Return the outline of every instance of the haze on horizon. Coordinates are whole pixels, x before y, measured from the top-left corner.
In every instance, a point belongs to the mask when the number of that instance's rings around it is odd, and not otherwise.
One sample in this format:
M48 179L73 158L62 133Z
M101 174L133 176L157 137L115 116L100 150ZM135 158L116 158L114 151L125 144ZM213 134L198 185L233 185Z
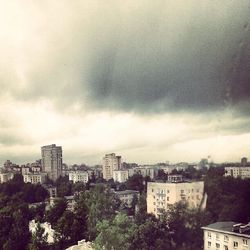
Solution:
M101 158L105 153L114 152L123 156L124 161L142 163L197 161L210 155L215 162L230 161L239 161L242 156L250 157L250 2L246 0L238 1L232 0L212 1L191 0L185 3L181 0L154 1L144 0L132 1L110 0L105 2L89 0L62 1L14 1L0 1L0 154L0 166L7 158L17 163L25 163L40 158L40 146L54 143L63 147L64 162L93 164L101 162Z

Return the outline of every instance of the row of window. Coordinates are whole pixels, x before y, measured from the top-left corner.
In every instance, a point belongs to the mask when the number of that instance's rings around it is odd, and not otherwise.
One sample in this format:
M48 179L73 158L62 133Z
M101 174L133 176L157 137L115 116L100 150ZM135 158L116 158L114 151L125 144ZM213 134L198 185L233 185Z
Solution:
M234 248L238 248L239 242L237 241L233 241L233 246ZM246 239L242 239L243 245L248 246L248 240ZM228 242L229 241L229 237L226 235L224 235L224 242ZM218 243L216 243L216 249L219 249L220 248L220 244ZM228 250L228 246L224 245L224 250ZM208 241L208 247L211 247L211 243L212 242ZM217 234L216 236L216 240L219 240L219 236ZM209 237L209 234L208 236L211 240L211 232Z

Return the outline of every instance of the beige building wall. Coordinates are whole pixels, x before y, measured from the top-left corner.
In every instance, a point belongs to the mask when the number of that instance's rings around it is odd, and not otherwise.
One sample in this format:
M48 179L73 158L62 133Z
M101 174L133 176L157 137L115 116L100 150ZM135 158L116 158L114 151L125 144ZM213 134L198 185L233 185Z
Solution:
M147 212L156 215L154 216L159 216L163 211L167 211L170 205L172 205L180 201L186 202L190 208L198 208L201 204L203 196L204 190L204 181L198 181L196 182L164 183L148 182L147 187Z
M127 181L128 179L128 170L114 170L113 173L113 178L115 182L119 182L122 183Z
M240 166L233 166L229 167L225 167L225 176L231 176L235 178L239 177L243 179L250 178L250 166L244 166L246 167Z
M74 172L69 172L69 181L73 181L73 183L80 182L87 183L89 179L88 172L86 171L72 171Z
M204 230L204 250L250 250L250 235L242 235L231 232L224 232L208 230Z

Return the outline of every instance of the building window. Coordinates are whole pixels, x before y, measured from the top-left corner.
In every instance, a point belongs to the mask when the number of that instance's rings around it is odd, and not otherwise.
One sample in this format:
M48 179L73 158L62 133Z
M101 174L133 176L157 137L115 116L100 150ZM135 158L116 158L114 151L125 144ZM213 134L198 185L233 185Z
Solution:
M216 243L216 249L219 249L220 248L220 244L218 243Z
M152 192L154 192L154 189L152 189Z
M224 241L227 242L229 241L229 237L226 235L224 235Z
M234 248L237 248L238 246L238 242L234 241L233 244Z
M211 239L211 232L208 232L208 238Z
M212 242L208 241L208 247L211 247L211 243Z
M167 197L167 201L169 201L169 197Z
M228 246L224 245L224 250L228 250Z
M248 245L247 239L243 239L243 243L244 245Z
M216 240L219 240L220 239L219 234L216 234Z

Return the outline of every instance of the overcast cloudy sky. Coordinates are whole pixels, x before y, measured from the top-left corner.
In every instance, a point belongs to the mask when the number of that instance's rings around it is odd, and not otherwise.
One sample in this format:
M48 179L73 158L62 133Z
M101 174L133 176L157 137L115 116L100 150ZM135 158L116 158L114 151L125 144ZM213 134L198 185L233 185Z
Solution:
M151 0L109 0L105 1L89 0L54 0L16 1L0 0L0 166L7 158L17 163L24 163L40 158L40 146L54 143L63 146L65 163L82 163L93 164L101 162L101 158L105 153L114 152L122 155L125 161L142 163L192 161L197 161L210 155L215 162L238 160L243 156L250 157L250 1L223 0L219 1L205 0L167 0L163 1Z

